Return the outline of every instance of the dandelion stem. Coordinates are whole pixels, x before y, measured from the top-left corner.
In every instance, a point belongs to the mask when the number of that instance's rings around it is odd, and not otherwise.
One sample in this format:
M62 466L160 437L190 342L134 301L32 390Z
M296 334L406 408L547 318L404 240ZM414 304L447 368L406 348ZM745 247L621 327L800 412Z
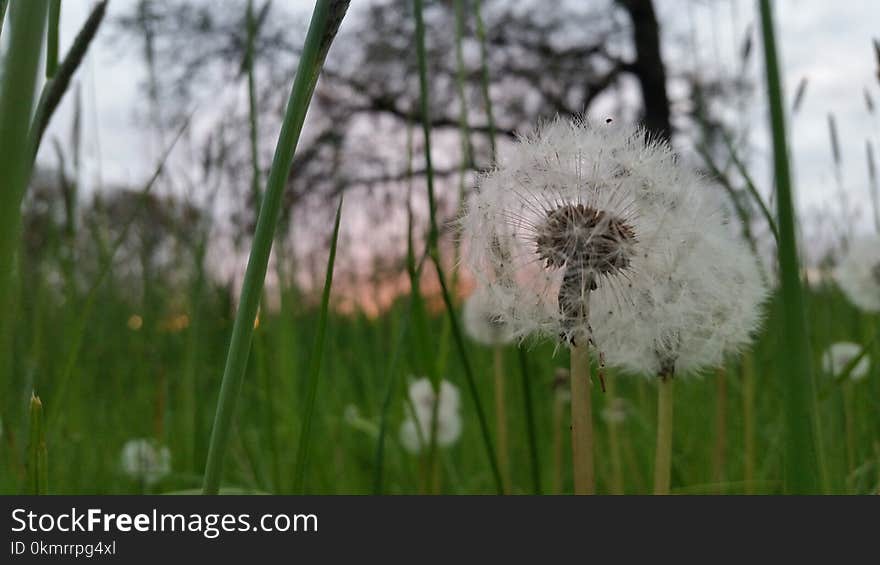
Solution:
M558 392L554 393L553 410L553 441L554 463L554 469L552 491L555 494L561 494L562 490L562 483L563 440L564 402Z
M727 445L727 399L728 395L727 386L727 376L726 371L722 368L718 368L716 375L716 411L715 434L715 443L713 455L713 480L718 484L720 489L725 480L726 453Z
M755 435L754 412L754 367L751 353L746 353L743 358L742 363L743 393L744 446L744 472L745 494L754 494L755 468Z
M670 490L672 441L673 421L673 404L674 378L670 375L660 377L658 395L658 416L654 474L654 495L668 495Z
M619 435L619 425L613 418L608 423L608 434L609 448L611 460L612 474L610 484L610 490L611 494L624 494L623 473L623 468L621 455ZM616 378L611 378L607 380L607 404L614 409L616 400Z
M496 420L496 433L498 448L498 461L505 491L509 493L510 485L510 476L506 409L503 358L503 350L499 345L493 348L494 389Z
M571 424L572 452L575 494L582 495L595 494L595 483L593 453L593 435L589 346L586 342L571 346Z

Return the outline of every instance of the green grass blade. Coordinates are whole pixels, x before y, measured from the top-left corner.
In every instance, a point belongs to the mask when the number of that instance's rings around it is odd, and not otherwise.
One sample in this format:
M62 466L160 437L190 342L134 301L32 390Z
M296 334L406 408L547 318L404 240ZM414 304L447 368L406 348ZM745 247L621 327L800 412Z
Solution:
M519 358L525 408L526 426L529 450L530 464L533 486L533 494L539 495L542 494L540 469L540 462L538 448L531 378L529 368L528 356L524 347L520 346L517 349Z
M469 392L474 403L487 457L498 492L503 494L503 484L484 409L481 402L463 336L461 332L439 254L437 216L432 162L431 157L429 96L427 70L427 61L425 41L425 29L422 0L414 0L414 13L416 21L416 46L419 74L421 113L422 120L430 218L430 227L428 239L430 255L435 266L444 302L449 318L454 341L464 370Z
M40 495L48 494L48 455L43 422L43 408L40 398L32 393L30 401L30 438L28 452L28 482L31 494Z
M258 142L259 137L257 99L254 65L257 24L253 8L253 0L248 0L246 17L247 25L246 69L248 93L249 136L252 167L252 196L254 209L258 211L262 198L260 183L260 172Z
M0 36L2 36L3 25L8 6L8 0L0 0Z
M310 442L322 358L324 353L326 329L336 252L343 202L341 197L336 214L328 261L326 271L319 318L316 333L315 341L313 345L308 376L306 402L298 445L293 483L293 490L295 494L303 494L306 466Z
M482 17L481 0L474 0L473 7L476 23L476 32L480 48L481 74L481 88L487 119L489 135L490 151L490 161L493 166L497 157L496 138L496 129L493 108L489 88L490 84L490 80L488 68L488 54L486 32L484 22Z
M46 63L46 79L53 79L58 68L59 54L59 27L61 7L61 0L50 0L48 20L47 48Z
M814 493L819 489L818 462L814 433L812 407L815 399L809 342L806 329L805 302L800 274L796 235L796 219L792 191L781 82L772 13L769 0L759 0L761 24L762 28L771 129L772 133L779 236L778 255L781 283L783 325L779 348L777 352L784 391L785 446L784 451L784 488L786 493Z
M32 159L35 159L43 136L54 113L61 101L69 86L71 79L81 64L104 19L108 0L104 0L95 6L74 40L73 44L51 79L44 85L32 124L29 139L29 146L31 150Z
M324 60L349 5L348 0L317 0L288 102L259 214L232 333L215 416L204 477L203 490L204 494L216 494L219 490L222 468L237 401L247 364L253 333L253 327L260 301L269 258L279 216L283 192L291 169L293 158L313 92Z
M47 0L30 0L13 4L9 13L8 41L5 55L0 65L3 71L0 77L0 258L0 328L0 376L11 369L11 351L7 354L11 328L13 273L21 226L20 204L31 174L32 165L27 153L28 122L33 106L48 5Z

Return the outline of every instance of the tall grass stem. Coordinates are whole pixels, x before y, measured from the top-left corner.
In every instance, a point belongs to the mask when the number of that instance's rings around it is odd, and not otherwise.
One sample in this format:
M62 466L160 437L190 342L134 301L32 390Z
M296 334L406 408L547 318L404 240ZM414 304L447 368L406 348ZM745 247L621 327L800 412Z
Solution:
M814 419L812 409L815 397L809 344L806 328L806 307L801 280L797 246L796 219L789 161L782 88L771 4L769 0L759 0L760 16L763 40L768 99L770 111L770 126L772 133L779 239L777 248L781 287L782 323L780 346L777 350L777 358L782 380L785 436L784 447L784 492L803 494L816 492L818 488L818 459L814 437Z
M208 453L203 485L203 494L218 494L220 485L222 468L227 448L236 406L247 364L256 317L260 301L272 245L278 221L283 193L291 170L293 158L313 92L326 55L348 8L349 0L317 0L289 98L258 218L226 360Z

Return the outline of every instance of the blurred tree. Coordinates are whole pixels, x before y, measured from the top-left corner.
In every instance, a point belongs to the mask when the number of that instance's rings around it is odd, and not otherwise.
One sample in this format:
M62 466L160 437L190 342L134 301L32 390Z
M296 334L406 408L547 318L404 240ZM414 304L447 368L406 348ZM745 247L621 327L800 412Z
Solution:
M599 113L625 121L640 121L658 138L689 137L688 143L705 144L712 137L707 131L723 123L715 100L729 95L731 81L722 76L707 78L681 68L667 68L661 55L663 33L651 0L604 0L592 3L562 2L549 6L537 0L484 0L481 5L487 32L489 77L499 142L507 143L519 132L527 132L541 119ZM374 0L356 5L332 52L312 105L306 131L297 154L285 200L283 224L310 234L327 232L327 203L343 189L364 198L363 210L377 231L374 236L390 241L406 241L388 220L390 209L406 210L408 170L417 178L424 173L420 150L414 146L412 163L407 155L407 129L419 121L411 0ZM162 68L162 73L148 72L146 93L160 102L165 119L181 119L195 101L208 99L227 108L213 114L218 123L210 142L223 144L225 179L235 239L250 235L256 208L250 195L251 155L248 146L248 111L243 99L247 50L247 1L198 2L179 0L141 0L133 13L116 21L123 37L140 36L147 68ZM455 18L452 0L426 1L427 44L440 211L448 218L455 212L462 158L460 92L467 102L474 172L489 166L488 124L481 94L481 64L471 2L467 1L463 46L464 88L459 90L454 32ZM258 91L261 129L261 166L267 164L297 56L298 35L305 28L287 5L256 0L254 62L259 71ZM239 96L221 100L219 86L233 83ZM666 85L673 80L687 86L672 100ZM391 246L380 246L379 252L390 253ZM299 243L293 251L305 252Z

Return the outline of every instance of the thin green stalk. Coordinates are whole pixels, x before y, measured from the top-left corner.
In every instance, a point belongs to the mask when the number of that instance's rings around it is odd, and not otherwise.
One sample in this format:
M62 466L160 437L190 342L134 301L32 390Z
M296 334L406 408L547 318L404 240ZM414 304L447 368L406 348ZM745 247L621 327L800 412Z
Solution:
M623 465L621 454L619 433L619 425L614 419L610 419L607 423L608 431L608 440L612 472L609 487L610 494L620 495L624 494ZM614 409L617 397L616 392L616 378L607 379L606 404Z
M880 234L880 188L878 188L878 177L873 148L871 141L867 139L866 144L866 155L868 171L869 189L872 205L875 229Z
M0 308L6 315L0 316L0 376L12 370L10 342L11 332L11 308L14 304L12 294L15 257L19 244L21 221L20 204L31 174L32 164L28 156L26 143L39 70L39 61L44 35L48 5L47 0L30 0L13 4L9 14L10 25L6 53L0 65L3 71L0 77L0 173Z
M785 430L784 475L784 489L786 493L815 493L818 488L818 463L814 434L812 406L814 397L810 350L806 329L805 304L800 274L796 235L796 222L790 174L781 83L772 12L769 0L759 0L770 114L770 126L772 132L779 236L778 257L780 274L783 323L778 356L783 383Z
M30 435L28 463L28 480L31 494L40 495L48 494L48 455L43 422L43 413L42 404L39 397L32 394L30 401Z
M743 423L744 445L744 478L745 494L754 494L755 474L755 409L754 405L755 389L753 353L747 352L743 357L742 363L743 395Z
M308 376L306 402L298 445L293 483L293 490L295 494L303 494L306 465L310 443L321 364L324 351L327 320L329 309L329 303L342 209L343 200L340 198L336 214L325 278L320 312L314 345L312 351Z
M246 17L247 25L246 69L247 77L250 145L252 168L252 182L251 186L254 210L259 210L261 199L259 158L258 143L258 120L254 63L255 55L255 46L257 31L257 26L253 8L253 0L248 0Z
M61 7L61 0L50 0L48 20L47 50L46 61L46 79L52 79L57 71L59 58L59 27Z
M674 377L670 375L661 377L658 384L658 417L654 472L654 495L666 495L670 493L671 466L673 427Z
M539 495L542 494L540 469L540 463L538 450L533 398L527 352L522 346L517 348L519 358L524 400L530 462L530 467L533 485L533 494Z
M2 36L2 31L6 13L8 5L8 0L0 0L0 36Z
M31 152L31 160L35 159L43 136L53 115L67 90L73 76L83 61L87 52L99 29L106 13L106 8L109 0L103 0L96 5L78 33L70 49L52 77L43 87L30 130L28 145Z
M427 61L425 41L425 30L422 0L413 0L416 23L416 45L419 73L420 97L426 167L426 174L430 220L428 240L431 260L435 265L443 299L450 321L453 336L465 374L469 391L474 402L486 453L498 492L503 495L503 484L485 413L480 398L468 356L465 342L458 323L454 305L447 284L439 251L439 237L432 162L431 157L429 96L427 72Z
M489 133L490 153L490 162L493 166L497 157L496 138L496 130L492 103L489 90L490 80L488 66L488 52L485 25L482 17L481 0L474 0L473 7L476 23L476 32L480 48L481 72L481 88L487 119Z
M774 218L763 198L758 191L745 164L739 157L732 140L726 132L722 131L722 135L729 153L731 160L744 181L746 189L759 209L774 237L774 241L778 242L779 238L778 229Z
M324 60L349 5L348 0L317 0L290 95L259 215L243 284L224 370L207 460L203 486L203 494L218 494L222 467L228 445L234 414L246 367L252 339L253 327L260 301L272 245L278 220L283 192L290 173L293 158L311 98Z

